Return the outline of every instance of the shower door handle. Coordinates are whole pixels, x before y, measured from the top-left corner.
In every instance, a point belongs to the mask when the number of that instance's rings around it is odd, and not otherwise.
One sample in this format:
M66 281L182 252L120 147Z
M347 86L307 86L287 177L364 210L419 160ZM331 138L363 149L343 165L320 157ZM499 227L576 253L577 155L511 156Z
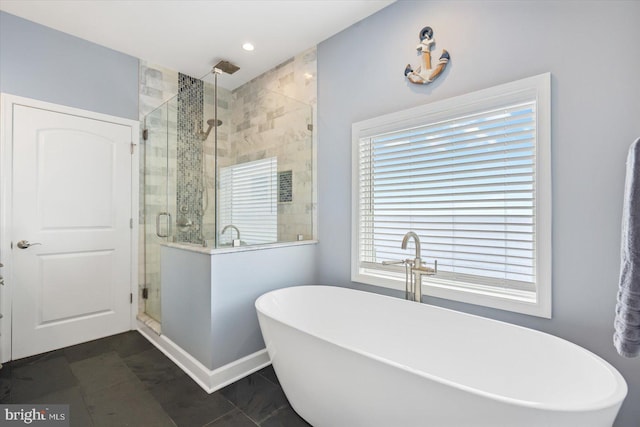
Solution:
M172 233L172 231L171 214L167 212L161 212L157 214L156 219L156 235L159 237L164 238L169 237ZM167 216L168 220L167 225L168 223L167 230L167 234L161 234L160 231L160 220L161 216Z

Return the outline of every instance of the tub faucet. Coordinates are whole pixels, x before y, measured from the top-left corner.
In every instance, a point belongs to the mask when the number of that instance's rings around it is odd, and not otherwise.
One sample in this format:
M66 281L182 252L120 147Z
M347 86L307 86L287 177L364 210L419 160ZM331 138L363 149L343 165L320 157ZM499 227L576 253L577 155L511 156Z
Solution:
M419 237L415 232L409 230L404 236L401 245L401 249L407 249L407 245L410 238L413 238L415 243L415 253L414 266L421 266L421 245Z
M220 234L224 234L226 230L230 228L234 229L237 233L237 240L232 238L234 237L231 234L232 241L232 245L233 247L241 245L240 244L240 233L239 229L235 225L229 224L223 228Z
M437 272L437 259L434 263L434 269L424 266L421 257L421 245L419 237L415 232L409 231L404 236L401 245L401 249L407 249L407 246L409 239L413 238L415 245L415 258L412 260L405 260L407 271L405 288L406 298L413 301L421 302L422 292L422 276L427 275L435 275Z

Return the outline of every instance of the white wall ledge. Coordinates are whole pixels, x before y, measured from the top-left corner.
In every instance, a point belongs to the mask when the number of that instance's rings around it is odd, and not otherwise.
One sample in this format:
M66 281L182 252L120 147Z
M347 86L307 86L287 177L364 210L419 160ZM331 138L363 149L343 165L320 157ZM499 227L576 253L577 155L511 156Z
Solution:
M171 242L160 243L164 246L204 254L212 255L233 253L254 251L287 247L308 245L317 244L318 240L303 240L305 241L284 242L256 245L251 245L236 247L215 248L205 247L195 244Z

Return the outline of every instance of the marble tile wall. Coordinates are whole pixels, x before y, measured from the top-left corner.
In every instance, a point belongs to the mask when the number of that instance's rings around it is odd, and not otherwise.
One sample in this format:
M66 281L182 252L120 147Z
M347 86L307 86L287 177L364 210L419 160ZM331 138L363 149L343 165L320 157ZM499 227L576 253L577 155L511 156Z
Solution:
M317 63L316 48L314 47L295 56L233 91L232 124L236 130L231 136L230 156L219 159L222 166L273 157L278 157L278 172L292 171L292 201L278 203L278 241L295 241L301 234L303 239L313 239L315 235L316 197L313 187L315 171L315 136L313 132L317 99L317 85L316 81Z

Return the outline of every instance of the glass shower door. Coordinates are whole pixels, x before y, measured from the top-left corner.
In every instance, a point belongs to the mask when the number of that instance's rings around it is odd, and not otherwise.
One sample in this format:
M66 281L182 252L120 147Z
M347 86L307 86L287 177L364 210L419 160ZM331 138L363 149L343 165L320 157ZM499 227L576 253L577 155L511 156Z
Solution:
M175 129L175 103L172 99L147 115L144 123L147 134L145 145L144 184L144 241L145 247L144 254L145 280L144 284L145 292L145 313L157 321L161 323L161 288L160 265L160 244L172 240L175 217L175 196L173 205L169 196L172 190L170 178L175 171L175 141Z

